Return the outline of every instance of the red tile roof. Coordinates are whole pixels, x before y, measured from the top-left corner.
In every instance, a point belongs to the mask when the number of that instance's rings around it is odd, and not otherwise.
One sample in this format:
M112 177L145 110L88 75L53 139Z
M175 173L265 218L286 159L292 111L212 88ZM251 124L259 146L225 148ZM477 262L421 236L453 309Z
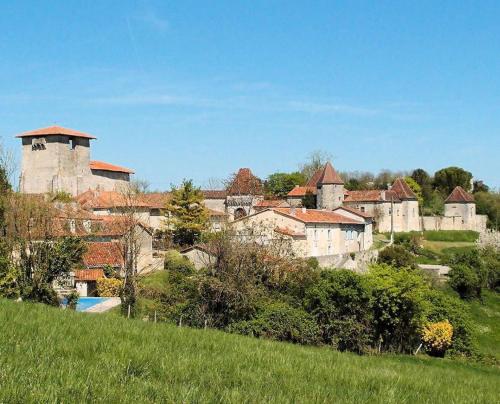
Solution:
M316 188L321 177L323 172L323 167L316 170L313 175L306 184L306 187L312 187Z
M400 200L395 192L388 190L358 190L354 191L346 191L344 202L390 202L392 197L395 202L400 202Z
M369 214L365 212L362 212L358 209L353 208L346 206L342 206L335 209L334 210L334 211L343 209L347 211L362 217L367 218L373 218L373 215Z
M235 176L228 188L227 193L230 195L262 195L263 193L262 183L260 179L254 175L249 168L240 168L238 172Z
M107 265L114 267L123 267L123 257L120 245L116 242L89 242L87 245L87 250L83 257L83 263L88 268L101 268Z
M204 199L225 199L227 195L227 191L225 190L202 190L201 192L203 193Z
M404 200L412 199L417 200L417 197L403 178L397 178L390 189L391 191L395 192L399 199Z
M55 135L61 134L66 135L72 137L78 137L90 139L96 139L96 137L86 133L74 130L69 128L65 128L60 126L50 126L52 127L40 128L35 130L24 132L16 136L18 138L28 137L32 136Z
M462 187L458 186L454 188L454 189L450 194L445 201L445 203L474 203L475 201L473 195L472 195L465 191Z
M331 211L311 209L293 208L273 208L274 211L299 220L305 223L324 223L353 224L357 224L364 223L360 220L356 220Z
M88 269L84 270L79 270L75 271L75 280L80 281L95 281L99 279L104 278L104 273L102 269Z
M293 237L297 237L297 238L306 236L305 233L299 233L295 232L291 229L287 227L277 227L273 230L276 232L287 236Z
M315 186L296 186L286 195L289 197L301 197L305 196L308 192L312 193L314 196L317 192L317 190Z
M75 198L81 206L87 209L104 209L120 207L141 207L145 208L158 207L159 202L156 196L152 197L148 200L147 194L140 194L136 196L129 197L117 191L106 191L88 190Z
M331 164L330 162L327 162L324 167L320 177L318 181L318 184L344 184L344 183L340 176L335 170Z
M130 169L110 164L105 162L99 161L90 161L90 169L93 170L110 171L115 172L119 172L131 174L134 174L134 171L130 170Z
M286 200L279 199L275 199L273 200L261 200L254 204L254 207L259 208L263 208L282 207L289 207L289 205Z

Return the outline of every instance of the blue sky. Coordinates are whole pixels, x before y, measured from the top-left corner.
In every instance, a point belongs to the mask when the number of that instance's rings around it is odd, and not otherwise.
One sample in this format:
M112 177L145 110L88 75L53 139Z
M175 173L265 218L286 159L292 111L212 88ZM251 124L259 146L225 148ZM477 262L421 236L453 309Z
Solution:
M378 2L346 1L227 1L205 2L179 1L65 1L13 1L0 3L0 133L4 145L18 153L20 145L12 136L23 131L56 124L95 134L91 158L134 168L138 178L149 180L153 188L164 189L186 177L205 187L211 178L225 178L240 167L249 167L262 178L273 172L295 170L311 151L320 149L332 154L335 167L342 171L424 168L431 172L448 165L460 165L493 186L499 187L500 117L500 1L406 1Z

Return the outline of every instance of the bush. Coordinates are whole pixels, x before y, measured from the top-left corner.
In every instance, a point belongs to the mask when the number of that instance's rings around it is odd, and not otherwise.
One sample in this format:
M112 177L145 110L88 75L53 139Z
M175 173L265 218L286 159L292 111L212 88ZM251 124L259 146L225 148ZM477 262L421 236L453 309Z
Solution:
M422 341L427 352L432 356L443 357L446 351L450 346L452 342L453 328L451 324L446 320L440 322L427 324L423 327L422 334Z
M367 278L372 291L372 301L371 306L373 313L373 325L375 332L375 340L381 348L388 351L405 352L411 352L419 343L419 331L426 318L425 316L429 308L429 304L426 298L429 288L421 273L409 268L394 268L387 265L373 265Z
M114 297L119 296L123 287L123 281L119 279L113 278L101 278L97 280L97 292L99 296L104 297Z
M348 270L324 271L319 281L307 291L304 302L307 311L313 315L321 331L321 335L324 343L329 344L342 351L347 350L361 353L367 350L371 341L370 293L363 281L362 276Z
M422 238L422 234L419 232L410 232L408 233L396 233L394 236L394 244L402 246L412 253L417 254L421 251Z
M473 231L469 230L457 231L449 230L447 231L443 230L438 231L424 231L424 238L429 241L435 241L458 242L475 242L478 238L480 233Z
M449 282L450 287L456 291L460 296L463 299L479 298L481 295L481 283L479 278L475 270L468 266L463 264L459 264L452 268L448 274L449 278Z
M182 255L176 250L171 250L166 253L164 266L166 270L177 274L186 275L190 275L196 272L194 266L188 258Z
M415 267L415 256L405 248L400 245L392 245L387 247L380 251L378 258L378 262L382 264L386 264L397 268L406 267Z
M77 305L79 297L78 292L77 294L76 290L73 290L66 296L67 308L71 310L76 310Z
M275 340L286 341L294 343L314 345L319 343L319 329L313 317L301 309L294 308L284 303L275 303L264 307L252 320L238 322L230 325L227 329L231 332L258 337L263 337Z
M467 308L461 300L437 290L430 290L426 298L430 305L426 318L426 322L434 322L449 321L453 328L452 342L450 348L446 353L452 356L472 356L476 354L475 330Z

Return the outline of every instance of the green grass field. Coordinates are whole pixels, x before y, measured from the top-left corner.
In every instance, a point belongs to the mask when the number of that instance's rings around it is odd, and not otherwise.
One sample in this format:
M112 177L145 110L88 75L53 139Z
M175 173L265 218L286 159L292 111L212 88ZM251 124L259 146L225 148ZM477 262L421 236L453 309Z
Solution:
M336 352L327 348L304 347L234 335L212 330L198 330L125 319L112 315L96 315L59 310L45 306L0 300L0 402L177 402L305 402L406 403L427 402L450 403L494 403L500 396L500 369L493 367L425 357L393 356L360 356Z
M470 311L472 317L477 326L479 347L481 352L495 357L500 361L500 294L489 291L483 291L483 303L476 301L469 302L468 304Z

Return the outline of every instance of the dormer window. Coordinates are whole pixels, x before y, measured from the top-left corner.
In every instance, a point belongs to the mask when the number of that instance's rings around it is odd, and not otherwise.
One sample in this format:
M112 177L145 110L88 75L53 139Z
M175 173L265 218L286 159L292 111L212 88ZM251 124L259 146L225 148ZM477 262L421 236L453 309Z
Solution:
M44 138L33 138L32 143L32 149L33 151L38 150L45 150L46 148L46 139Z

